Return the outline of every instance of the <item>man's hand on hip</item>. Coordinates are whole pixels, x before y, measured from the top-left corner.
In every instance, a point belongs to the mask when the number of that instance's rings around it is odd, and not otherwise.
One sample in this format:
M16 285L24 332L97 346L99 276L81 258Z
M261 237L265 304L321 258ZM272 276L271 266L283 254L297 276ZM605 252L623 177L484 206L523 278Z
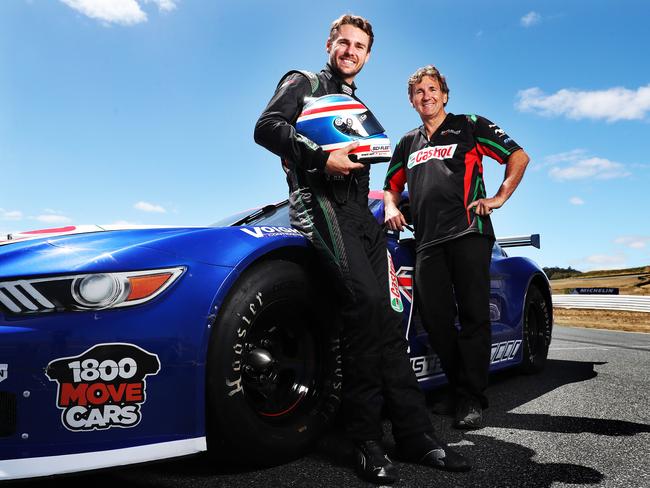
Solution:
M468 210L474 209L474 211L477 215L484 216L491 214L494 209L498 209L502 206L504 202L494 196L493 198L484 198L477 200L473 202L468 206Z

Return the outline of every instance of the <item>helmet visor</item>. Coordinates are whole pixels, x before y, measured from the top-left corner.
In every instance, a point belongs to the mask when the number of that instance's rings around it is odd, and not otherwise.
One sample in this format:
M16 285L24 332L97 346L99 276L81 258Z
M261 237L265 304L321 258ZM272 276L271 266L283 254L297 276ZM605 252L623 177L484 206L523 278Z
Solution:
M336 129L346 135L354 137L366 137L378 134L385 133L384 129L379 122L371 112L369 109L363 112L356 114L347 114L343 116L338 116L334 119L333 124Z

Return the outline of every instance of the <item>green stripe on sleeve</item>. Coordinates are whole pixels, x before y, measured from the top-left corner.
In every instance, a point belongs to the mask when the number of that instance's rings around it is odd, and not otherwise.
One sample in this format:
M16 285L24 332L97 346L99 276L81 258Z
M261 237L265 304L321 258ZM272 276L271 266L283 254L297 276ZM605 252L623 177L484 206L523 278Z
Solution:
M403 166L402 162L398 162L392 167L388 169L386 176L386 180L390 178L394 173L398 171L401 166Z
M503 153L508 156L512 153L500 145L488 139L480 137L476 137L478 141L483 143L494 147L498 149Z

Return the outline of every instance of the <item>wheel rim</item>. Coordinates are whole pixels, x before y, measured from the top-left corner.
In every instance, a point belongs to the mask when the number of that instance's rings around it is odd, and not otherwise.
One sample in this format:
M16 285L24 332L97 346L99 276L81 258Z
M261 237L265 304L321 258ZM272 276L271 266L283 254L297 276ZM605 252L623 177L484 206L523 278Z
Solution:
M543 319L541 316L542 310L533 304L531 304L528 309L527 324L527 332L528 348L531 356L535 356L539 349L539 343L543 340L542 336L542 332L540 329L540 324L542 324Z
M314 404L323 375L320 367L324 353L320 344L327 343L316 335L313 319L308 321L308 311L287 302L275 302L268 305L258 313L247 334L242 361L242 383L246 399L260 416L272 422L289 420Z

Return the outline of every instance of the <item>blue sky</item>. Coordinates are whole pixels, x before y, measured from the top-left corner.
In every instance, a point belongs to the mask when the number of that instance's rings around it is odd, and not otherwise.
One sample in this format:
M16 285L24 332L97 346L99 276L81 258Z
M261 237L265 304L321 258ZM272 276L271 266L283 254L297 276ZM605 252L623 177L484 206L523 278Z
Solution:
M286 197L286 185L277 158L252 141L253 126L281 76L291 68L318 70L326 63L325 42L331 20L346 11L368 17L373 24L376 37L371 59L357 79L358 93L396 141L420 121L406 97L406 79L416 68L433 63L446 75L451 91L448 112L480 114L496 122L528 152L532 161L521 185L505 207L492 214L497 235L542 234L542 249L519 249L511 253L529 256L544 266L570 266L582 270L650 265L650 233L645 198L650 182L650 157L646 148L650 133L650 64L644 56L650 41L650 4L640 0L574 2L558 1L371 1L285 2L269 0L3 0L0 4L0 233L73 224L208 224L229 213ZM494 194L503 176L503 167L485 158L487 193ZM373 166L372 187L381 188L387 164Z

